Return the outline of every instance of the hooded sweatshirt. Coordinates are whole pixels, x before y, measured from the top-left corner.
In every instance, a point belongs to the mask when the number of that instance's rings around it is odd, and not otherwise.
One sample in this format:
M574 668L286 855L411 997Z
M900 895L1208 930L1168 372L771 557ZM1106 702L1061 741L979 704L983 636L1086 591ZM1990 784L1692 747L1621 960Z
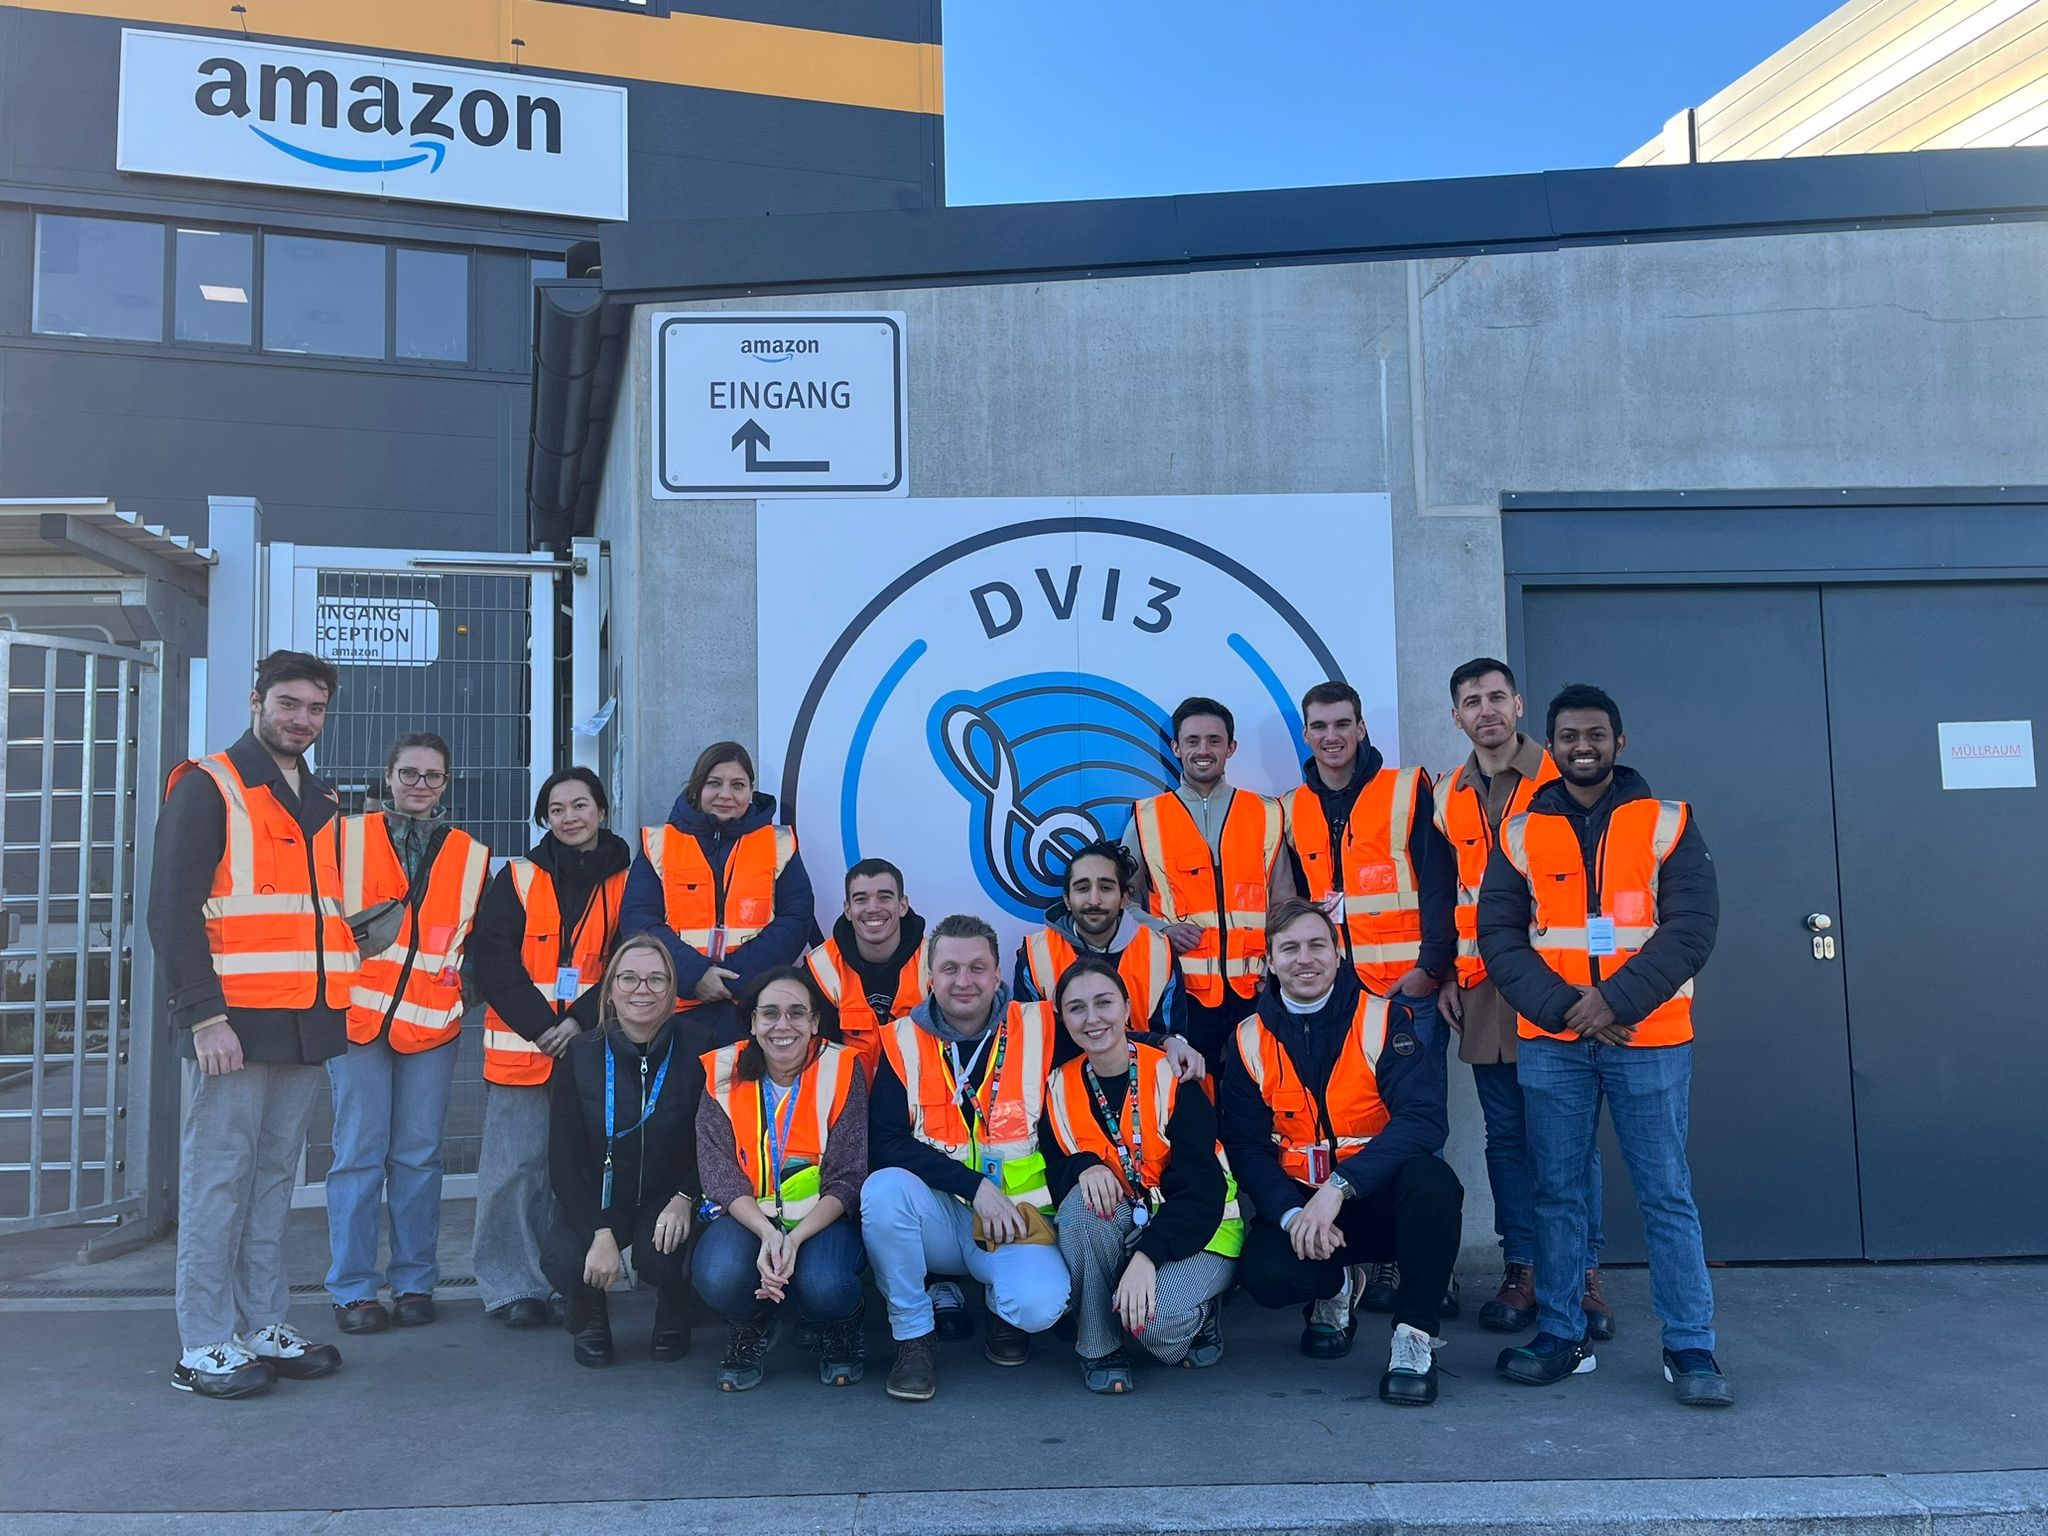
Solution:
M535 981L551 988L551 978L530 978L522 956L527 916L509 867L499 870L481 904L468 950L483 999L510 1028L531 1042L568 1016L587 1029L598 1023L602 976L585 977L584 992L564 1011L536 988ZM591 849L575 851L548 832L533 847L526 857L552 880L562 919L556 965L566 963L575 951L575 939L587 932L617 932L620 911L608 902L593 906L593 898L605 880L628 869L632 861L632 848L620 836L604 829Z
M726 985L735 996L755 977L768 970L797 962L812 935L814 916L814 891L798 852L774 882L774 918L757 937L728 951L718 965L738 975ZM664 888L643 847L636 849L622 905L620 938L651 932L671 952L678 996L687 999L713 962L700 951L682 941L667 921ZM772 796L756 792L749 809L731 822L720 823L678 796L666 823L695 838L722 892L731 850L745 834L773 824L776 804Z
M1081 935L1064 900L1046 909L1046 924L1073 945L1079 957L1098 957L1116 966L1123 953L1145 928L1137 914L1127 908L1121 915L1118 927L1108 947L1098 949ZM1178 957L1174 955L1165 988L1148 1021L1133 1020L1133 1027L1147 1029L1156 1034L1187 1034L1187 1001ZM1025 1002L1050 1001L1050 997L1041 994L1031 973L1027 949L1021 945L1016 960L1013 986L1016 1000Z
M913 959L923 942L926 929L924 919L913 911L902 918L897 946L892 954L879 961L868 961L861 953L853 923L843 914L835 923L831 937L840 956L858 977L864 996L878 1019L889 1020L900 983L902 970Z

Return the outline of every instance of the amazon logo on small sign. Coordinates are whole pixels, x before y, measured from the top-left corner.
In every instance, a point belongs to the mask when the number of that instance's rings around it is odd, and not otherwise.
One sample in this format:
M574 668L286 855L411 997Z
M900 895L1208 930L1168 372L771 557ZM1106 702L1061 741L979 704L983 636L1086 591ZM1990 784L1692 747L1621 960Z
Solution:
M581 82L128 28L123 32L119 169L596 218L623 219L626 213L626 90Z

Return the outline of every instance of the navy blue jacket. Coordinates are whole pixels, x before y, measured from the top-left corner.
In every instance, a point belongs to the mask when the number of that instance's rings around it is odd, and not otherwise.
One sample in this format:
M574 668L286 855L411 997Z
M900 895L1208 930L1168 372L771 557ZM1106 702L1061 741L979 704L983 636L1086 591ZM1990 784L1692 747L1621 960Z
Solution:
M1119 965L1125 949L1145 931L1137 916L1128 910L1124 913L1112 948L1098 951L1082 938L1063 899L1046 910L1047 925L1073 944L1078 958L1098 958L1113 966ZM1165 987L1148 1020L1131 1020L1134 1029L1160 1035L1187 1035L1187 999L1180 959L1170 951L1170 967ZM1023 1002L1052 1002L1052 997L1041 994L1032 975L1027 945L1020 944L1014 964L1013 999Z
M755 977L778 966L797 963L810 937L814 919L814 893L799 851L774 883L774 918L757 937L727 952L719 965L738 974L728 987L735 996ZM660 939L671 955L678 997L688 999L712 962L702 952L682 941L667 921L663 883L646 856L644 844L636 850L621 907L620 938L649 933ZM721 880L732 849L744 834L774 824L775 798L756 792L749 810L730 823L719 823L678 796L666 823L695 838L716 879Z
M1410 1158L1439 1153L1447 1139L1445 1041L1442 1029L1416 1030L1406 1018L1408 1001L1398 996L1389 1000L1389 1042L1376 1067L1377 1088L1391 1116L1388 1125L1362 1148L1335 1165L1362 1196L1378 1192ZM1227 1040L1218 1086L1218 1125L1231 1170L1262 1216L1278 1223L1288 1210L1304 1204L1311 1192L1283 1169L1273 1139L1273 1115L1240 1054L1234 1029ZM1352 967L1343 966L1329 1000L1314 1014L1289 1013L1273 981L1263 985L1255 1001L1259 1019L1281 1044L1302 1081L1319 1100L1325 1095L1331 1071L1348 1035L1363 987Z
M1620 1023L1636 1025L1667 1001L1703 967L1714 946L1718 927L1717 875L1695 818L1689 814L1684 831L1662 866L1658 882L1657 929L1640 952L1596 984ZM1496 841L1483 881L1478 901L1478 943L1491 980L1516 1012L1547 1033L1561 1033L1565 1015L1581 995L1535 951L1528 933L1534 904L1527 882ZM1589 894L1597 890L1596 854L1615 806L1652 796L1648 784L1635 770L1617 764L1608 793L1590 810L1576 802L1561 779L1545 784L1532 798L1528 812L1561 815L1573 825L1581 846Z

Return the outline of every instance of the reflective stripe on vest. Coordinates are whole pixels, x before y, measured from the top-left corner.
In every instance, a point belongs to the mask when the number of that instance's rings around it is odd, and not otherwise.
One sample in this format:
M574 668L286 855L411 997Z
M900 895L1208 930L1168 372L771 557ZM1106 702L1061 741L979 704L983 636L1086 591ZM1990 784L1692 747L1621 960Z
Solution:
M830 1131L843 1113L852 1084L857 1053L822 1040L816 1057L804 1069L794 1087L797 1102L789 1111L789 1139L785 1147L779 1211L763 1154L763 1082L739 1077L738 1060L747 1042L737 1043L703 1054L707 1091L732 1124L736 1158L765 1214L791 1231L813 1210L822 1194L820 1171Z
M345 1009L360 960L347 925L340 870L339 816L311 837L271 790L248 787L225 752L179 764L168 777L166 796L190 772L202 772L216 785L224 807L224 846L202 914L211 962L229 1009L307 1009L319 1002L336 1009Z
M1469 761L1435 785L1435 825L1451 844L1458 869L1455 918L1458 941L1457 972L1459 987L1471 989L1487 979L1477 942L1477 898L1494 839L1480 786L1467 780ZM1535 778L1520 777L1500 817L1502 824L1526 811L1537 789L1560 776L1547 751Z
M1130 995L1133 1027L1142 1029L1157 1011L1172 974L1171 946L1159 931L1140 924L1136 938L1117 956L1116 965ZM1053 1001L1060 975L1079 958L1075 945L1057 930L1049 927L1032 932L1025 940L1027 968L1043 1000Z
M882 1056L883 1024L908 1015L928 994L929 982L925 948L922 944L898 972L898 986L890 1006L889 1020L878 1020L859 974L842 955L835 940L829 939L809 951L804 960L815 981L838 1012L842 1042L857 1053L872 1080Z
M1265 966L1265 913L1270 902L1270 874L1283 837L1283 816L1279 803L1242 789L1233 791L1220 837L1221 865L1177 793L1137 801L1132 814L1148 875L1148 909L1170 923L1187 922L1203 930L1198 945L1178 958L1189 997L1207 1008L1221 1006L1228 991L1247 999L1254 996Z
M1346 821L1337 855L1342 868L1333 870L1330 826L1317 791L1305 783L1289 799L1289 837L1302 866L1309 899L1320 902L1341 887L1343 892L1342 925L1349 957L1369 990L1385 996L1418 961L1422 936L1420 904L1409 845L1420 790L1421 770L1383 768L1361 790Z
M1239 1023L1233 1039L1240 1059L1273 1116L1273 1135L1282 1168L1299 1183L1309 1183L1309 1151L1328 1144L1314 1094L1304 1083L1284 1047L1256 1014ZM1385 999L1369 992L1362 995L1344 1045L1333 1064L1325 1094L1338 1162L1368 1144L1389 1122L1391 1116L1378 1091L1376 1069L1387 1039L1389 1005Z
M896 1021L883 1032L883 1050L905 1087L913 1136L980 1173L984 1157L997 1159L1003 1192L1020 1203L1035 1205L1053 1214L1037 1139L1053 1042L1054 1024L1050 1005L1011 1003L1001 1026L1008 1036L1000 1079L982 1095L999 1139L981 1140L972 1134L958 1100L952 1096L950 1062L945 1043L918 1027L913 1017ZM984 1062L992 1064L999 1042L990 1040Z
M1530 944L1548 966L1571 986L1588 986L1621 969L1657 930L1656 912L1661 866L1678 844L1690 815L1685 802L1642 799L1623 803L1612 811L1594 858L1598 872L1597 907L1614 921L1615 949L1613 955L1591 956L1587 924L1596 900L1587 887L1583 849L1569 818L1550 812L1528 811L1502 824L1502 851L1531 888ZM1645 1047L1680 1044L1691 1039L1691 979L1640 1023L1628 1043ZM1518 1021L1518 1033L1526 1039L1545 1034L1524 1018ZM1548 1038L1577 1039L1576 1032L1566 1031Z
M573 1002L556 999L554 989L561 960L562 916L553 878L527 858L513 858L504 867L525 915L520 959L531 982L559 1023ZM483 1074L486 1081L507 1086L537 1086L550 1080L554 1058L507 1026L495 1009L486 1009ZM591 893L584 918L575 935L576 952L570 957L584 989L600 980L615 934L627 873L622 870L606 877Z
M346 817L341 833L344 903L352 914L391 899L403 901L397 936L381 954L364 957L352 993L347 1032L352 1043L368 1044L385 1035L392 1050L409 1055L449 1043L459 1034L463 1010L459 970L464 944L479 904L488 872L489 848L464 832L451 828L436 851L420 900L414 904L383 813Z

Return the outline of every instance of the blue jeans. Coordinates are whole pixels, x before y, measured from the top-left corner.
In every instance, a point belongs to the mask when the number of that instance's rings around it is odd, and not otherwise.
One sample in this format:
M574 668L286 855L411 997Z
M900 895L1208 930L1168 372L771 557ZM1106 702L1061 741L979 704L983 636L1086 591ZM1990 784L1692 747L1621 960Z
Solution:
M799 1249L790 1293L802 1318L810 1322L836 1322L851 1318L861 1305L865 1253L855 1221L843 1217L807 1238ZM754 1316L769 1305L755 1297L760 1239L737 1219L725 1214L706 1226L698 1239L692 1263L692 1282L707 1307L736 1323Z
M338 1306L376 1298L382 1281L394 1295L431 1293L437 1283L443 1165L442 1134L456 1066L455 1042L422 1053L399 1054L380 1041L353 1045L327 1063L334 1098L334 1161L326 1180L331 1259L326 1285ZM378 1272L379 1204L389 1204L391 1265L383 1275Z
M1486 1129L1485 1159L1495 1212L1495 1228L1506 1264L1535 1264L1535 1178L1528 1148L1525 1101L1515 1062L1473 1064L1472 1073ZM1602 1160L1595 1138L1586 1179L1587 1239L1584 1268L1596 1268L1604 1245Z
M1540 1330L1572 1341L1584 1337L1581 1260L1586 1248L1586 1167L1595 1139L1600 1102L1604 1096L1644 1223L1654 1308L1663 1326L1663 1345L1670 1350L1715 1348L1712 1294L1686 1154L1691 1070L1691 1046L1640 1047L1541 1038L1519 1042L1519 1078L1526 1102L1528 1139L1535 1176L1536 1282Z

